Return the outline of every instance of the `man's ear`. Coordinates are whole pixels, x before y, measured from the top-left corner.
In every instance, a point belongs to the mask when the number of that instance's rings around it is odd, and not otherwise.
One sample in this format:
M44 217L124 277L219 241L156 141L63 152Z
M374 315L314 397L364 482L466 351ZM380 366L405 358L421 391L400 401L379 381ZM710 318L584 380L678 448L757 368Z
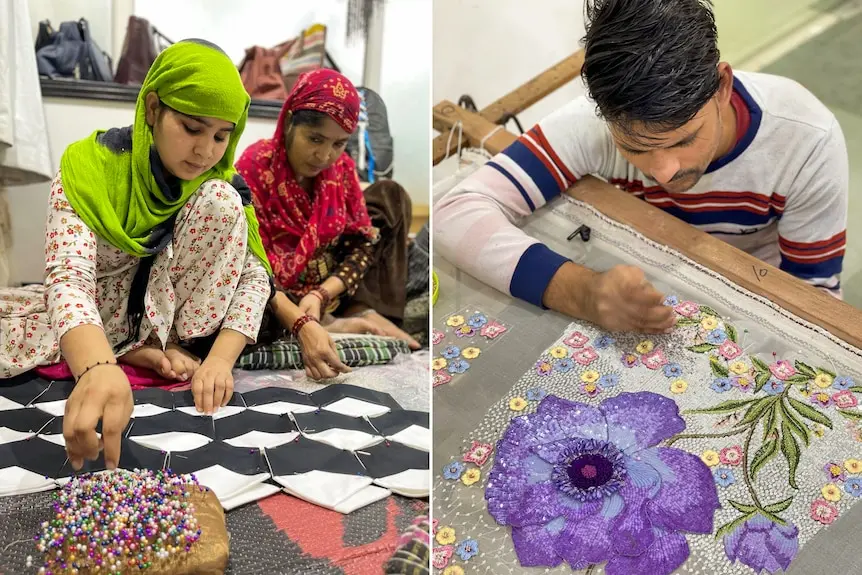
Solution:
M733 91L733 72L729 63L725 62L720 62L718 66L719 80L719 89L717 93L720 105L723 106L729 104Z

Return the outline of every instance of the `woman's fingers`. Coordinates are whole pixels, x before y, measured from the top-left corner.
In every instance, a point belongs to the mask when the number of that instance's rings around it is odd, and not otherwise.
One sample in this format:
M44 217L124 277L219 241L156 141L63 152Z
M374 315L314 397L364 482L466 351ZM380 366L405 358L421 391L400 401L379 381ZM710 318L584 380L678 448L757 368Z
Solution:
M97 425L102 415L105 406L104 401L96 401L92 402L86 402L81 407L73 426L73 430L79 452L86 460L94 460L98 458L100 447L100 442L96 430Z
M74 395L66 402L63 423L63 434L65 442L67 454L74 470L79 470L83 465L83 458L79 447L75 430L75 424L80 408L80 400Z

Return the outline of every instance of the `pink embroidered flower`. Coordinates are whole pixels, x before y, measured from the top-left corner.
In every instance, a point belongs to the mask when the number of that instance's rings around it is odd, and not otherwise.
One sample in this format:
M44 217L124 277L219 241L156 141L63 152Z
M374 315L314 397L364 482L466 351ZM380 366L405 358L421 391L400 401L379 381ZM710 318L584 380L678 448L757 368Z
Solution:
M769 369L776 378L782 380L786 380L796 374L796 369L786 360L780 360L769 365Z
M443 546L435 546L433 549L433 554L432 563L435 568L440 569L444 569L448 564L454 552L454 547L451 545L447 545Z
M695 303L690 301L685 301L673 307L677 313L686 317L691 317L697 314L700 310L699 306Z
M644 366L652 370L656 370L660 368L668 362L661 349L657 348L652 352L641 357Z
M721 462L726 465L736 466L740 464L743 456L741 447L738 445L721 449L719 457Z
M441 385L447 384L451 381L452 377L451 375L444 371L435 372L433 382L433 388Z
M755 384L755 380L747 374L743 375L735 376L731 378L732 385L737 388L744 393L753 391Z
M553 370L553 366L550 362L545 359L539 359L535 365L536 373L541 376L546 376L550 375Z
M593 362L599 356L592 347L588 347L574 353L572 357L579 365L586 366Z
M434 329L433 331L432 329L432 339L433 345L437 345L442 342L445 337L445 333L442 332L438 330Z
M639 364L639 359L637 355L630 353L624 353L621 357L622 363L627 367L631 368Z
M858 403L854 393L848 390L844 390L837 393L833 394L831 399L838 408L845 409L856 407Z
M437 519L433 519L432 522L432 535L436 535L438 526L439 524L439 520Z
M493 445L480 443L476 441L473 441L471 447L463 456L463 461L473 463L480 467L484 465L493 450Z
M810 401L815 404L819 405L823 407L829 407L832 403L832 399L829 394L823 391L819 391L811 394Z
M495 320L491 321L483 326L480 331L480 335L489 339L494 339L500 335L507 331L507 327Z
M737 344L733 342L729 339L727 339L719 346L718 351L721 356L729 360L734 359L742 354L742 350Z
M823 499L818 499L812 502L810 512L810 518L824 525L830 525L838 515L838 509L831 503Z
M577 349L583 348L585 344L589 341L588 337L579 332L575 332L562 341L564 344L570 347Z

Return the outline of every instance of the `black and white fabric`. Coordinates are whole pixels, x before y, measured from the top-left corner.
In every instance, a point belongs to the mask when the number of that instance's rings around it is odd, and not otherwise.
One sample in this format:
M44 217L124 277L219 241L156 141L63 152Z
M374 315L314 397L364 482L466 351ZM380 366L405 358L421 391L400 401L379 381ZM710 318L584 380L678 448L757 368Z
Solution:
M211 488L228 510L282 491L345 514L396 493L408 497L428 497L430 488L429 455L431 441L428 412L406 411L388 394L349 385L333 385L309 394L285 388L264 388L242 394L234 394L229 404L209 417L196 412L191 392L173 392L157 389L134 391L134 413L123 434L120 468L170 469L178 473L194 473L200 483ZM62 429L65 402L72 389L71 382L51 382L35 379L17 385L0 387L0 496L33 493L57 488L78 473L105 471L104 459L86 463L82 470L75 472L67 460Z

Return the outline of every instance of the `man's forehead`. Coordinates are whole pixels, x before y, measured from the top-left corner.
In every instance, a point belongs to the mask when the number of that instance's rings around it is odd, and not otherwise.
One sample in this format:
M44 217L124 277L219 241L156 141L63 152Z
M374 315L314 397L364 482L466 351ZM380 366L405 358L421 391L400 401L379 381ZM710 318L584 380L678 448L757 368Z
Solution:
M690 138L702 128L706 121L703 110L681 127L670 129L665 127L638 122L634 122L625 126L609 125L611 134L617 143L629 148L640 149L650 149L671 147L679 144Z

